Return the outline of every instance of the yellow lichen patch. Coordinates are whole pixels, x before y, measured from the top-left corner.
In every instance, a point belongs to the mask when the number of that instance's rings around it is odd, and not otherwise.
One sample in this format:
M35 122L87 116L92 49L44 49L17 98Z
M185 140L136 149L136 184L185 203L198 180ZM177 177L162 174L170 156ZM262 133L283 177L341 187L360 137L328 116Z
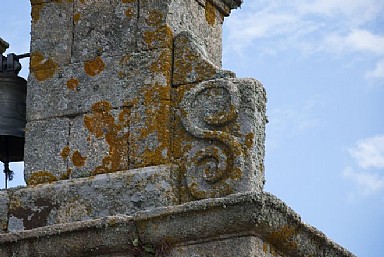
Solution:
M74 23L76 23L80 20L81 14L77 12L73 15L73 19Z
M66 173L64 173L60 176L60 180L63 180L70 179L71 173L72 173L72 169L68 168Z
M138 0L121 0L123 4L124 3L134 3Z
M84 64L84 69L87 74L93 77L94 76L101 73L105 68L105 64L101 58L99 56L94 59L87 61Z
M184 84L202 81L212 79L217 72L217 68L207 60L199 50L195 47L193 42L190 42L190 39L186 37L182 38L179 38L177 43L175 43L175 56L174 65L173 84L179 85L180 84Z
M127 159L128 153L128 146L129 132L125 132L129 126L130 116L130 109L125 107L119 113L116 122L112 112L111 114L112 108L111 103L104 101L96 103L92 107L93 113L84 117L84 125L96 138L100 138L104 137L109 147L109 154L103 158L102 165L96 167L92 174L94 175L102 173L107 173L125 169L127 168L125 160Z
M281 228L272 232L267 235L266 240L267 242L271 244L279 250L283 252L289 252L294 251L296 250L298 246L296 240L295 242L295 238L297 234L297 229L294 227L287 225L286 225Z
M45 171L36 171L31 175L27 181L27 185L30 186L34 186L39 184L50 183L54 182L58 180L56 176L55 177L52 173Z
M85 162L87 158L82 156L80 152L77 149L72 155L72 159L71 159L73 163L76 167L80 167L84 166Z
M161 73L164 77L166 80L167 84L170 84L171 82L172 57L170 51L162 51L158 59L154 61L151 65L150 71L153 73ZM164 98L160 98L163 99L169 99L169 91L167 91L167 96Z
M45 4L43 3L39 4L32 4L31 10L31 14L32 22L36 22L40 19L40 15L41 11L43 8Z
M157 46L162 47L172 48L173 42L173 33L169 26L165 22L163 18L164 16L160 11L156 10L151 10L148 17L146 20L147 25L151 28L145 31L144 32L144 41L149 48L152 48Z
M64 159L62 160L66 160L69 156L70 152L70 150L69 146L65 146L62 150L60 154L62 155L60 156Z
M125 16L129 18L133 18L134 16L134 12L133 8L129 8L125 10Z
M159 101L162 95L167 94L163 91L169 90L165 87L156 85L144 92L144 105L146 106L145 113L145 125L140 130L137 140L144 140L150 136L156 136L157 145L154 149L150 149L146 145L144 152L138 157L143 161L136 167L142 167L146 166L163 164L169 162L170 148L170 119L171 115L170 110L170 105L169 101Z
M263 243L263 251L264 253L268 253L269 251L269 245L265 243Z
M254 143L254 134L255 133L251 132L246 135L245 136L245 146L249 149L251 149L253 147Z
M208 24L213 26L215 24L216 18L216 9L214 5L209 1L206 1L205 8L205 17Z
M45 58L42 53L37 52L33 52L31 55L30 64L30 69L31 71L35 76L38 81L43 81L47 79L52 78L56 71L58 67L57 63L50 58Z
M130 61L132 57L130 54L124 54L121 58L119 62L119 65L125 65L129 64Z
M77 87L79 83L78 79L74 78L70 78L72 79L68 80L66 84L68 89L76 91Z

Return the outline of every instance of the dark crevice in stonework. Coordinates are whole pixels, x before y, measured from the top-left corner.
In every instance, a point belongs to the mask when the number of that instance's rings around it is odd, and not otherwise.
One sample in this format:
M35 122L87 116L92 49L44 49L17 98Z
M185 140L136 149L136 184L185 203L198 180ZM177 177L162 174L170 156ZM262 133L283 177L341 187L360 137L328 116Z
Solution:
M171 81L170 81L172 89L174 86L174 82L173 84L174 79L173 76L174 78L174 74L175 66L174 68L175 60L174 62L175 58L175 43L174 41L175 37L173 37L172 41L171 62Z
M71 51L71 60L72 60L74 53L75 36L75 21L74 17L75 13L75 1L73 1L72 6L72 34Z
M70 146L71 134L71 129L73 125L73 119L74 121L75 117L70 117L70 119L68 129L68 139L66 143L66 146L69 150ZM68 158L65 159L66 171L68 175L67 179L71 179L71 173L69 171L70 167L69 166L69 155Z

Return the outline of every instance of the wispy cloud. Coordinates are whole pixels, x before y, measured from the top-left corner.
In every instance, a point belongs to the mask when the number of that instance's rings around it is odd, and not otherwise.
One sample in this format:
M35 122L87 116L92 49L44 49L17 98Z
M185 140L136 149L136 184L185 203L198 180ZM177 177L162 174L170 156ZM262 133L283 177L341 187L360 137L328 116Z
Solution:
M371 78L384 79L384 59L383 59L376 63L375 69L372 70L367 72L366 75L367 78Z
M365 172L358 172L354 171L351 167L347 167L343 172L343 176L348 179L352 180L357 186L357 195L355 191L351 196L356 197L366 197L371 196L383 190L384 190L384 177L376 173L372 173L364 171Z
M277 54L289 49L296 49L305 56L317 53L333 54L338 53L343 58L346 54L350 58L354 53L359 57L363 56L377 67L373 70L367 71L366 78L383 78L382 63L384 56L384 34L380 26L381 16L384 11L384 1L380 0L292 0L288 1L276 0L259 0L245 3L246 8L239 12L233 14L224 25L228 35L226 43L226 49L242 54L251 44L261 54Z
M384 135L380 135L368 138L358 141L355 147L349 150L352 157L354 157L360 167L364 169L375 168L384 168Z
M384 135L379 135L367 138L358 141L353 148L349 149L349 153L359 168L353 168L349 165L343 172L343 176L356 184L357 191L352 193L351 197L354 198L359 197L359 198L371 196L383 191L384 191ZM357 171L356 169L361 169Z

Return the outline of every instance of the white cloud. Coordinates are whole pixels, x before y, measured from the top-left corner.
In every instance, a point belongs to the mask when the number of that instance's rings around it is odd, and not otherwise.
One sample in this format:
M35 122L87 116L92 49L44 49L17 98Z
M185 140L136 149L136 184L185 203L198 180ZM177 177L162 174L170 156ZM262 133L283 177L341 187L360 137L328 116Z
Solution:
M297 7L301 14L306 16L316 14L323 17L339 19L340 23L351 26L357 26L365 23L379 16L384 5L383 1L379 0L367 0L363 1L359 0L315 0L313 1L303 0L298 2L298 7Z
M360 29L356 29L351 31L345 35L335 34L329 34L324 40L324 50L327 49L331 51L342 52L362 52L371 53L379 56L384 55L384 36L376 35L369 31Z
M364 58L365 63L369 62L377 66L375 70L367 71L366 78L382 78L382 63L376 61L384 58L384 35L380 27L381 16L384 11L384 1L380 0L292 0L288 1L276 0L245 1L243 10L234 13L225 23L225 28L228 35L224 44L226 51L235 51L239 54L242 54L251 47L260 54L274 55L283 53L288 49L297 50L304 56L309 57L313 54L320 53L331 54L336 57L347 57L351 60L354 56L358 59Z
M343 176L346 178L351 180L357 184L358 194L358 196L363 197L367 197L376 194L384 189L384 177L377 174L375 174L367 172L355 172L351 167L347 167L343 172Z
M375 168L384 168L384 135L375 136L358 141L355 148L349 149L351 156L354 157L360 167L364 169Z
M366 78L374 78L383 79L384 77L384 58L377 63L375 69L367 72L366 74Z

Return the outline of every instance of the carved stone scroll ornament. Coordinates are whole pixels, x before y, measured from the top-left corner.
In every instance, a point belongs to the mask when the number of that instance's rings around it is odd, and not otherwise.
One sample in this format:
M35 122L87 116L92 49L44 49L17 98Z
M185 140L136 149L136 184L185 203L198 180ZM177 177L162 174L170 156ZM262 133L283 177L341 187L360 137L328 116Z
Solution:
M233 193L237 182L242 178L244 167L244 160L242 147L237 138L229 133L227 128L236 125L236 120L238 115L240 104L240 95L237 86L231 82L223 79L218 79L201 83L186 93L180 105L183 125L188 132L196 138L201 139L194 143L190 151L186 153L185 159L186 173L186 183L193 197L200 199L212 197L219 197Z

